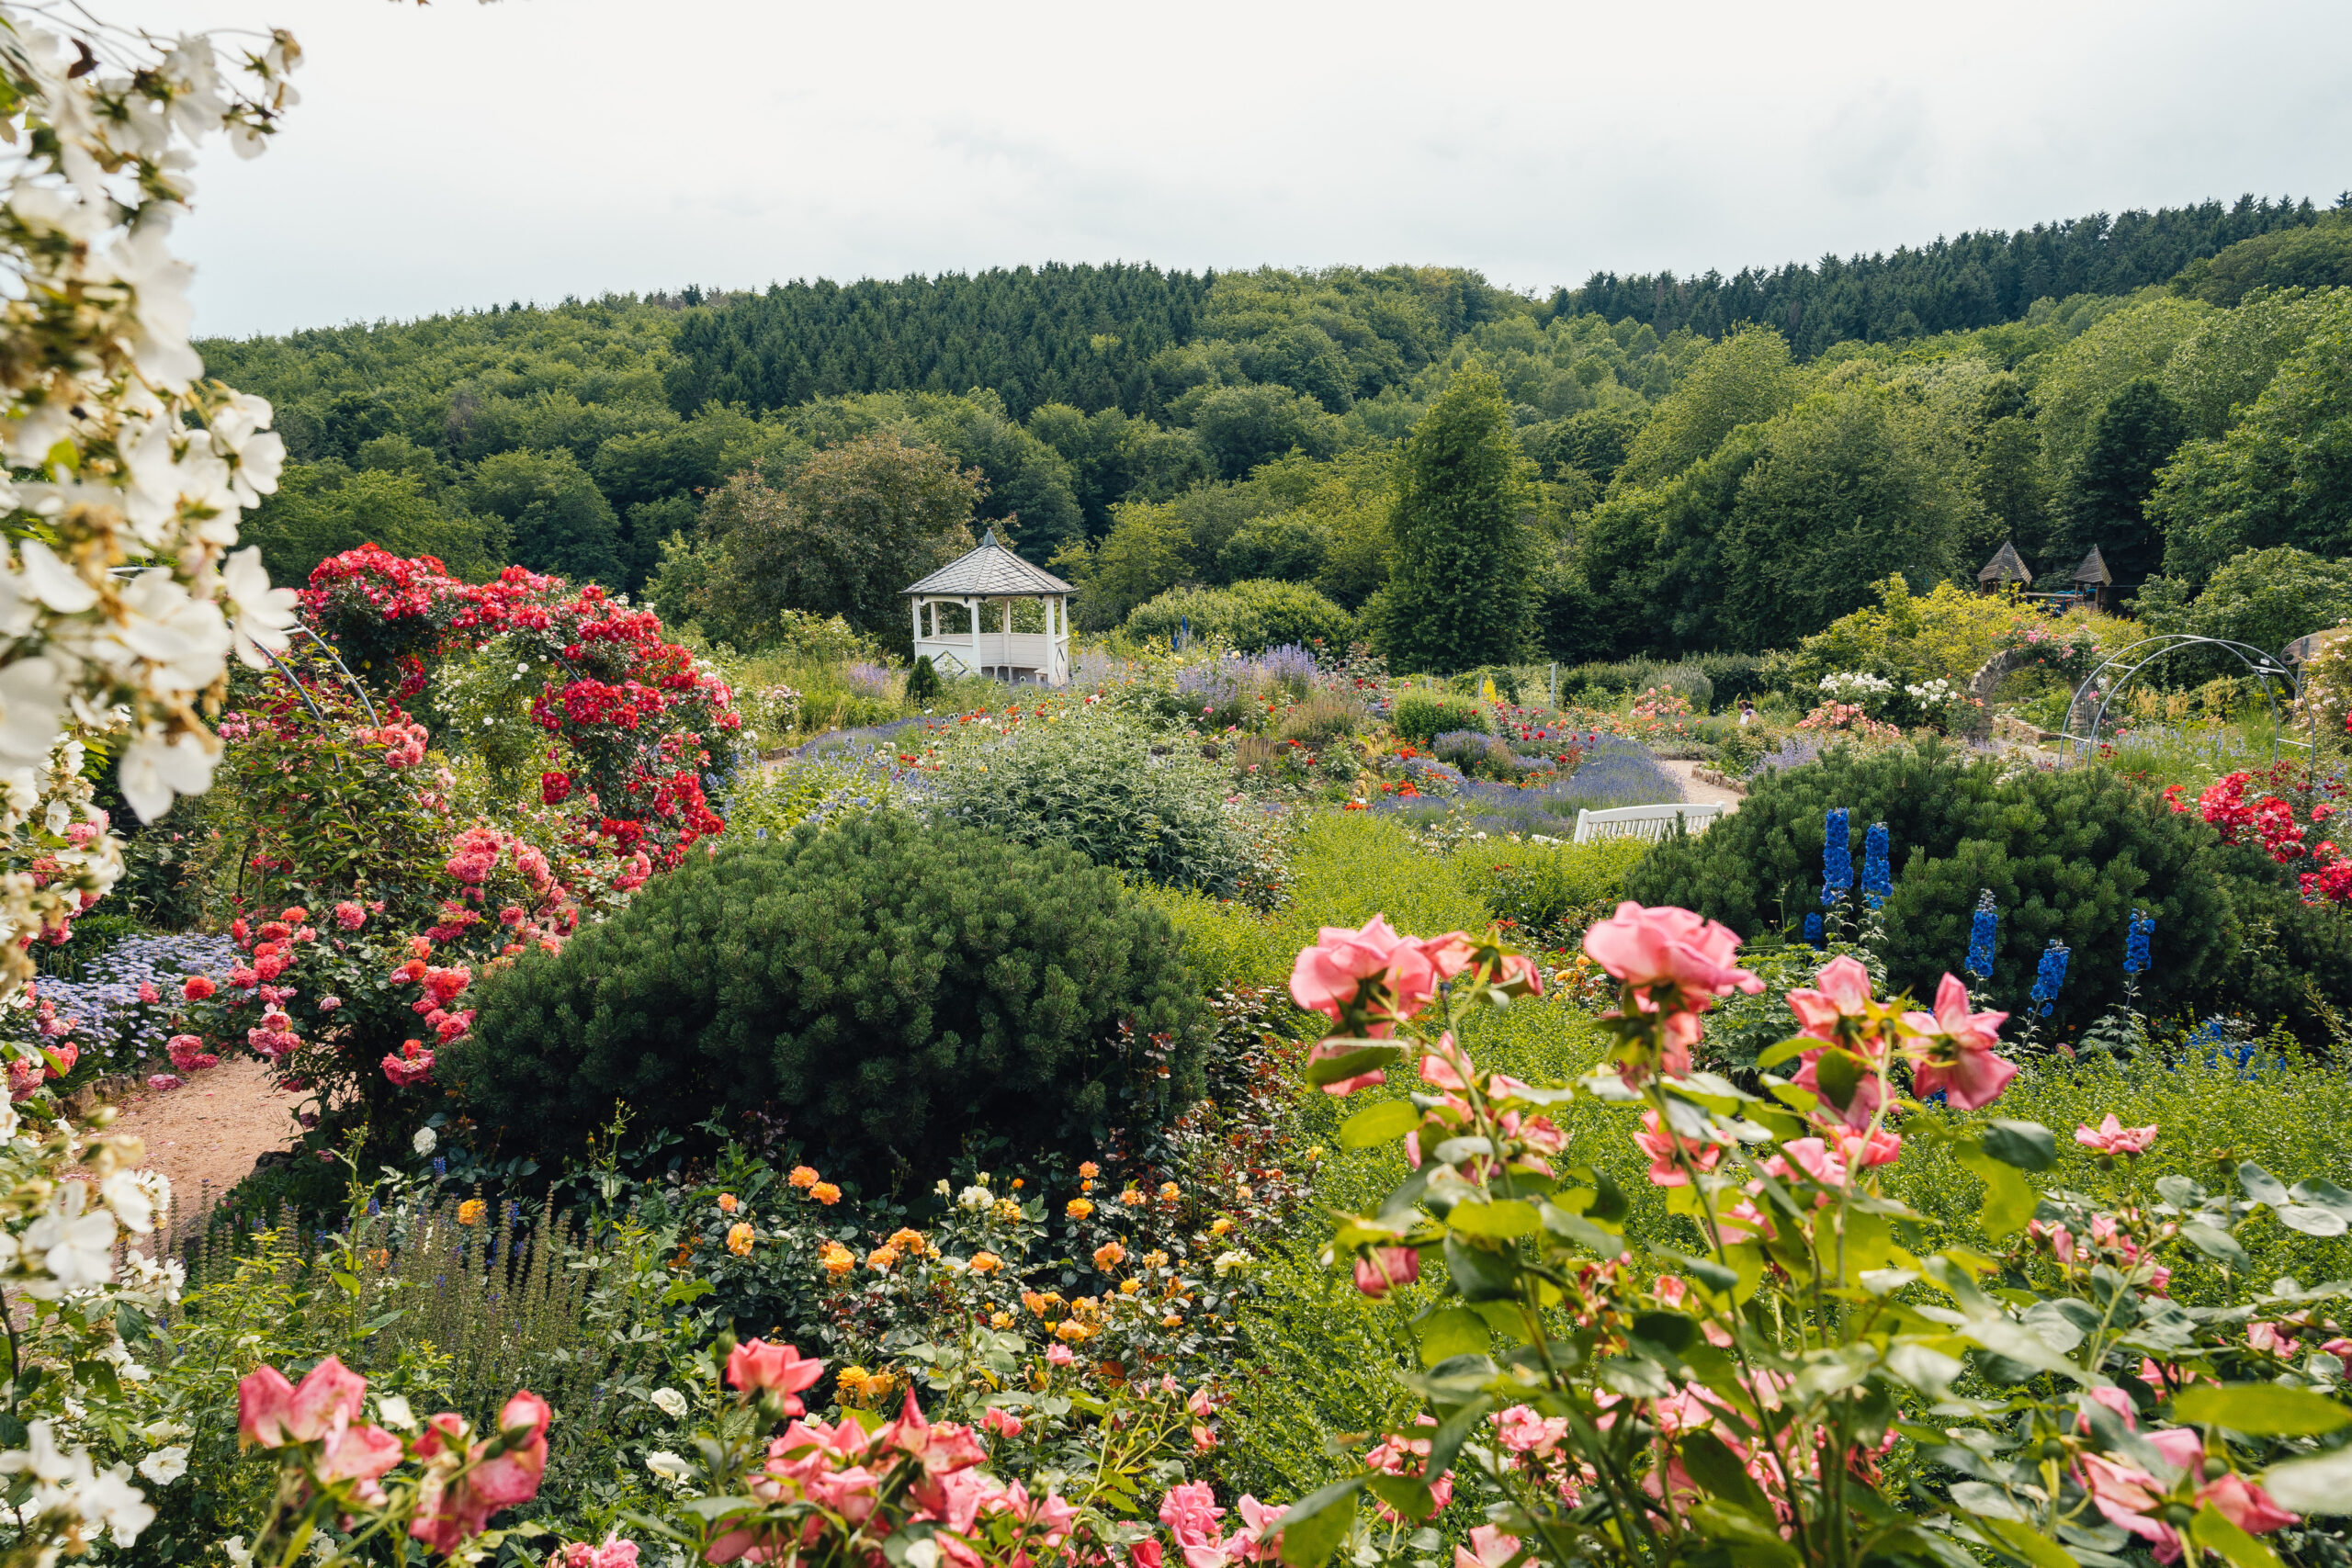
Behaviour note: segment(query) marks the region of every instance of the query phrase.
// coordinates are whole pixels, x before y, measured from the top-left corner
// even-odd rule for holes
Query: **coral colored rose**
[[[2078,1144],[2109,1156],[2120,1155],[2133,1156],[2144,1151],[2154,1142],[2159,1131],[2157,1124],[2136,1128],[2123,1128],[2115,1113],[2107,1114],[2098,1129],[2079,1125],[2074,1137]]]
[[[1913,1092],[1922,1098],[1941,1089],[1952,1109],[1977,1110],[1996,1099],[2018,1070],[2014,1065],[1992,1053],[1999,1042],[1997,1031],[2008,1015],[2000,1011],[1971,1012],[1969,993],[1962,982],[1947,972],[1939,985],[1933,1015],[1914,1011],[1904,1014],[1903,1026],[1924,1041],[1932,1055],[1913,1066]]]
[[[1582,950],[1611,976],[1642,989],[1670,984],[1679,990],[1684,1006],[1701,1011],[1715,998],[1735,989],[1754,995],[1762,989],[1761,980],[1735,964],[1741,939],[1727,928],[1686,909],[1670,907],[1650,908],[1624,900],[1612,917],[1589,927]]]
[[[470,1468],[452,1483],[442,1468],[429,1465],[419,1495],[419,1510],[410,1525],[410,1534],[434,1551],[447,1553],[484,1529],[492,1514],[530,1500],[537,1494],[547,1459],[545,1434],[550,1413],[547,1403],[526,1391],[513,1395],[500,1414],[501,1439],[507,1444],[503,1452],[491,1456],[492,1440],[474,1443],[465,1457]],[[464,1429],[460,1417],[446,1413],[432,1417],[417,1452],[427,1459],[453,1450]]]
[[[367,910],[358,903],[352,901],[342,901],[334,906],[334,916],[339,927],[345,931],[357,931],[367,920]]]
[[[1018,1438],[1023,1429],[1023,1422],[1001,1407],[991,1406],[984,1413],[981,1423],[984,1429],[995,1436],[1010,1438]]]
[[[1367,1297],[1380,1300],[1394,1287],[1418,1280],[1421,1268],[1419,1250],[1409,1247],[1373,1247],[1354,1264],[1353,1280],[1357,1289]]]
[[[1698,1140],[1679,1137],[1662,1127],[1657,1111],[1651,1110],[1643,1113],[1643,1131],[1633,1134],[1634,1141],[1651,1160],[1649,1178],[1656,1185],[1671,1188],[1689,1184],[1689,1172],[1676,1158],[1677,1142],[1691,1165],[1702,1172],[1713,1170],[1724,1154],[1723,1147]]]
[[[1520,1539],[1505,1533],[1494,1525],[1481,1525],[1471,1529],[1468,1547],[1457,1546],[1454,1552],[1454,1568],[1501,1568],[1521,1550]]]
[[[1416,1008],[1403,1004],[1406,993],[1426,998],[1438,978],[1422,943],[1396,932],[1377,913],[1361,929],[1322,927],[1315,945],[1302,950],[1295,959],[1290,983],[1291,995],[1298,1006],[1338,1021],[1343,1008],[1361,999],[1367,981],[1386,984],[1400,992],[1396,1015],[1408,1016]],[[1389,1027],[1385,1022],[1373,1026],[1378,1033]]]
[[[1799,1021],[1801,1034],[1825,1040],[1836,1039],[1840,1020],[1862,1016],[1872,991],[1867,969],[1851,956],[1840,955],[1817,972],[1817,988],[1793,988],[1785,997]]]
[[[200,975],[188,976],[184,982],[182,988],[185,999],[193,1002],[206,999],[216,994],[217,987],[210,978]]]

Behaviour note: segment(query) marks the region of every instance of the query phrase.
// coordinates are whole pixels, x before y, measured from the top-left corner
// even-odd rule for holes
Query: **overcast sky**
[[[445,0],[425,9],[380,0],[92,0],[103,16],[155,28],[285,25],[305,46],[301,104],[264,158],[209,154],[181,248],[199,265],[198,331],[232,335],[575,295],[1124,258],[1186,268],[1403,262],[1472,265],[1502,285],[1547,290],[1595,270],[1736,268],[1928,241],[1941,233],[2255,192],[2329,199],[2352,181],[2352,5],[2331,3],[1916,4],[794,4],[787,0]]]

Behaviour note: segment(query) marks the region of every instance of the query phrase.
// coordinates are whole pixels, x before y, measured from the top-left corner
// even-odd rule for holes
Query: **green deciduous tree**
[[[274,581],[300,584],[322,559],[372,541],[400,555],[435,555],[457,577],[484,581],[505,563],[508,534],[504,520],[497,516],[475,517],[428,496],[416,475],[369,468],[353,469],[335,458],[322,463],[289,467],[281,478],[278,490],[239,526],[242,539],[258,546]]]
[[[1531,541],[1524,519],[1531,508],[1532,467],[1519,448],[1498,380],[1480,370],[1460,372],[1414,431],[1399,465],[1392,581],[1384,593],[1381,634],[1385,650],[1398,669],[1452,671],[1514,661],[1524,655],[1532,627]]]
[[[755,472],[736,475],[707,500],[700,521],[703,538],[725,547],[732,567],[707,587],[712,604],[737,624],[764,625],[786,608],[841,615],[854,627],[894,647],[909,646],[911,632],[900,590],[974,547],[968,521],[985,489],[981,478],[936,446],[910,443],[895,431],[882,431],[818,452],[781,488],[771,487]]]
[[[1768,420],[1794,404],[1805,379],[1791,364],[1788,344],[1770,328],[1749,327],[1737,332],[1702,353],[1637,434],[1612,483],[1612,489],[1657,483],[1706,457],[1738,425]]]
[[[2221,568],[2195,599],[2165,592],[2166,580],[2153,579],[2140,599],[2140,615],[2151,631],[2188,633],[2245,643],[2276,655],[2295,638],[2352,620],[2352,560],[2327,560],[2290,546],[2242,552]],[[2244,668],[2234,660],[2221,660],[2213,665],[2216,673]]]
[[[560,575],[576,582],[596,581],[618,588],[626,581],[620,523],[612,506],[571,452],[519,449],[493,454],[477,463],[464,488],[470,509],[501,518],[511,531],[512,558],[532,570]]]

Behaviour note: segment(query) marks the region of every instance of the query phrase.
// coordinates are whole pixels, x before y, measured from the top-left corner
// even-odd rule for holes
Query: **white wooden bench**
[[[1609,838],[1634,837],[1655,842],[1668,836],[1677,818],[1683,822],[1685,830],[1693,834],[1702,832],[1726,809],[1721,802],[1649,805],[1578,812],[1574,842],[1580,844]]]

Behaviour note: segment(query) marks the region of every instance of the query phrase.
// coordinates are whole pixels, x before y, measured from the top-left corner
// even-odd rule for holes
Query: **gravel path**
[[[194,1074],[179,1089],[162,1092],[142,1089],[122,1107],[108,1132],[134,1134],[144,1139],[149,1163],[168,1176],[183,1217],[204,1209],[251,1171],[258,1155],[287,1146],[293,1130],[289,1113],[297,1097],[276,1087],[277,1069],[265,1061],[232,1058],[217,1067]]]
[[[1695,761],[1660,759],[1657,765],[1681,781],[1688,800],[1693,803],[1721,803],[1729,810],[1736,810],[1742,797],[1732,790],[1699,780],[1693,774],[1700,764]]]

